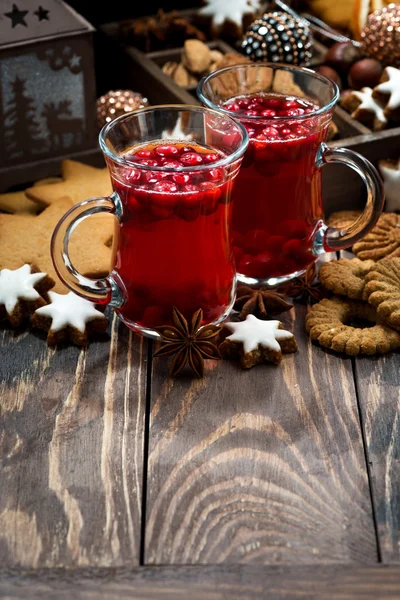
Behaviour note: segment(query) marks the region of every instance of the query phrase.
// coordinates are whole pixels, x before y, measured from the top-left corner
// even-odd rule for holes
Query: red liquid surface
[[[229,238],[231,181],[224,168],[211,166],[222,157],[216,151],[197,145],[174,144],[167,142],[158,142],[136,148],[127,157],[143,165],[168,167],[168,172],[146,170],[140,167],[121,170],[113,175],[113,185],[123,204],[123,212],[120,229],[119,247],[115,269],[126,290],[126,302],[119,311],[124,320],[142,327],[151,328],[162,325],[172,323],[172,310],[174,305],[189,319],[198,308],[203,308],[203,322],[208,323],[217,320],[230,308],[235,273],[234,260]],[[208,164],[208,168],[197,171],[179,172],[181,167],[194,167]]]
[[[242,122],[248,131],[250,140],[233,192],[233,241],[237,272],[248,277],[264,279],[286,276],[306,268],[316,257],[311,253],[313,237],[322,220],[321,174],[315,163],[319,145],[325,138],[329,120],[322,121],[306,115],[318,108],[305,99],[272,94],[260,94],[232,98],[224,104],[224,108],[243,115]],[[290,119],[304,114],[305,119]],[[246,116],[261,117],[250,121]],[[274,117],[288,117],[284,119],[274,119]]]

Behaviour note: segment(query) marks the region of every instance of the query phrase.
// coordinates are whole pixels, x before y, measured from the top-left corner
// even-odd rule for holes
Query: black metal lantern
[[[97,151],[96,98],[93,47],[93,27],[70,7],[61,0],[2,0],[0,6],[0,118],[2,125],[0,129],[0,185],[3,190],[17,183],[26,183],[39,176],[55,175],[59,170],[60,159],[67,157],[80,158]]]

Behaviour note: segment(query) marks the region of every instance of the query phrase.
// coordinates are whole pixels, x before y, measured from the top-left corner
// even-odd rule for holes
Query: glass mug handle
[[[118,195],[114,193],[110,197],[92,198],[75,205],[60,219],[53,233],[51,241],[51,254],[55,269],[61,280],[72,291],[88,300],[100,304],[109,304],[115,307],[120,307],[124,302],[124,295],[112,274],[102,279],[92,279],[82,275],[75,268],[70,260],[68,247],[71,235],[75,228],[83,221],[89,217],[101,213],[113,214],[119,221],[122,214],[122,204]]]
[[[342,250],[349,247],[364,236],[376,222],[382,210],[385,198],[383,184],[375,167],[363,156],[346,148],[331,148],[325,144],[321,144],[317,157],[317,166],[321,168],[324,164],[335,163],[343,164],[355,170],[363,181],[367,189],[367,201],[364,210],[358,219],[346,229],[341,230],[334,227],[326,226],[320,228],[314,239],[314,253],[319,254],[326,252]]]

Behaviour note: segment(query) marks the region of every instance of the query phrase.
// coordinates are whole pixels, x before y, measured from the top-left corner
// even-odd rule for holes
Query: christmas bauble
[[[400,5],[394,4],[389,5],[370,14],[367,20],[367,24],[361,34],[361,50],[367,55],[378,60],[387,65],[400,67]]]
[[[282,12],[265,13],[262,18],[256,20],[250,25],[243,38],[241,44],[242,51],[253,61],[264,61],[276,63],[285,63],[291,65],[308,65],[312,55],[311,50],[312,38],[308,27],[302,19],[298,19]]]
[[[147,98],[144,98],[141,94],[128,90],[113,90],[97,99],[96,103],[97,113],[97,120],[99,128],[102,128],[105,124],[122,115],[137,109],[145,107],[149,105]]]

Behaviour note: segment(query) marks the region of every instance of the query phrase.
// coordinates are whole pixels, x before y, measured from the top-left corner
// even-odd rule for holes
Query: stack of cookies
[[[327,348],[353,356],[381,354],[400,348],[400,215],[386,213],[381,216],[376,226],[364,239],[352,246],[356,257],[351,259],[344,258],[324,264],[320,269],[319,278],[324,287],[336,295],[312,306],[306,318],[306,328],[311,338]]]

